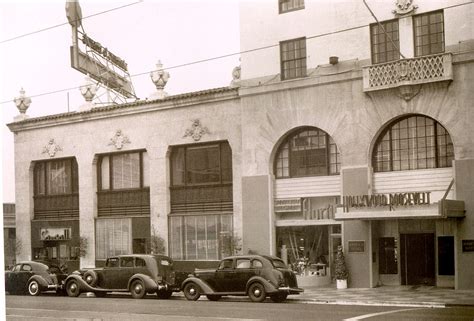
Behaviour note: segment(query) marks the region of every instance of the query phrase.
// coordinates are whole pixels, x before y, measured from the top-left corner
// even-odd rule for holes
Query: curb
[[[449,305],[445,303],[423,302],[409,302],[411,303],[400,301],[366,301],[344,300],[334,300],[312,299],[287,299],[288,302],[308,304],[321,304],[344,305],[349,305],[372,306],[383,306],[406,307],[414,307],[437,308],[444,308]],[[467,304],[466,306],[471,306]]]

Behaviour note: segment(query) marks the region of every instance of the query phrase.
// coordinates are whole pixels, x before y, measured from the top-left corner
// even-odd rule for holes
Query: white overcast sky
[[[239,21],[237,0],[145,0],[136,4],[82,20],[84,31],[92,38],[126,61],[131,75],[143,73],[154,69],[159,58],[165,68],[209,58],[239,52]],[[2,114],[2,188],[3,202],[15,202],[14,177],[13,135],[6,126],[19,113],[12,100],[19,94],[20,88],[24,88],[27,95],[32,96],[64,89],[77,87],[83,84],[85,76],[70,67],[71,28],[69,24],[9,41],[5,40],[67,22],[65,11],[65,1],[54,0],[46,1],[20,0],[10,1],[0,0],[0,103]],[[230,85],[232,69],[239,64],[239,56],[231,57],[169,70],[171,77],[165,89],[170,95]],[[77,88],[62,92],[33,98],[27,114],[31,117],[67,112],[69,95],[69,111],[75,111],[84,101]],[[99,1],[79,0],[84,17],[139,1],[137,0],[121,1],[103,0]],[[142,100],[156,90],[148,74],[131,78],[137,95]]]

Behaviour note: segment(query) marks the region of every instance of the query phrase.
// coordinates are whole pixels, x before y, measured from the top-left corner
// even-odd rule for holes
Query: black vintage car
[[[223,259],[219,264],[217,270],[196,270],[193,275],[187,278],[182,284],[182,289],[187,300],[198,300],[201,295],[206,295],[209,300],[216,301],[225,295],[242,296],[248,295],[253,302],[263,302],[268,295],[273,302],[281,302],[285,300],[289,294],[298,294],[304,291],[297,286],[296,275],[285,264],[282,260],[276,257],[255,255],[246,255],[244,256],[234,256]]]
[[[156,293],[158,298],[167,299],[171,296],[173,291],[180,291],[180,287],[175,285],[173,266],[173,260],[167,256],[155,255],[124,255],[109,257],[106,261],[105,268],[85,269],[73,272],[66,280],[65,285],[67,294],[72,297],[76,297],[82,292],[94,292],[97,297],[104,296],[110,292],[130,292],[133,298],[142,298],[148,293]]]
[[[15,264],[10,271],[5,271],[5,291],[11,294],[29,294],[33,296],[39,296],[42,292],[53,291],[58,293],[62,293],[64,281],[67,277],[67,273],[57,266],[46,262],[26,261]]]

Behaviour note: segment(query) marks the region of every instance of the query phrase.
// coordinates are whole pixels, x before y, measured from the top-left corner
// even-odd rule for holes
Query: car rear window
[[[285,265],[284,261],[276,259],[272,259],[274,260],[271,260],[274,267],[277,268],[287,268],[286,263]]]

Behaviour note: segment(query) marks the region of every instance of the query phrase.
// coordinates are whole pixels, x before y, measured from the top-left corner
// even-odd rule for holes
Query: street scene
[[[474,320],[474,125],[474,0],[333,0],[233,0],[96,2],[73,0],[42,3],[0,3],[1,98],[3,128],[2,161],[3,245],[0,301],[8,320]]]

